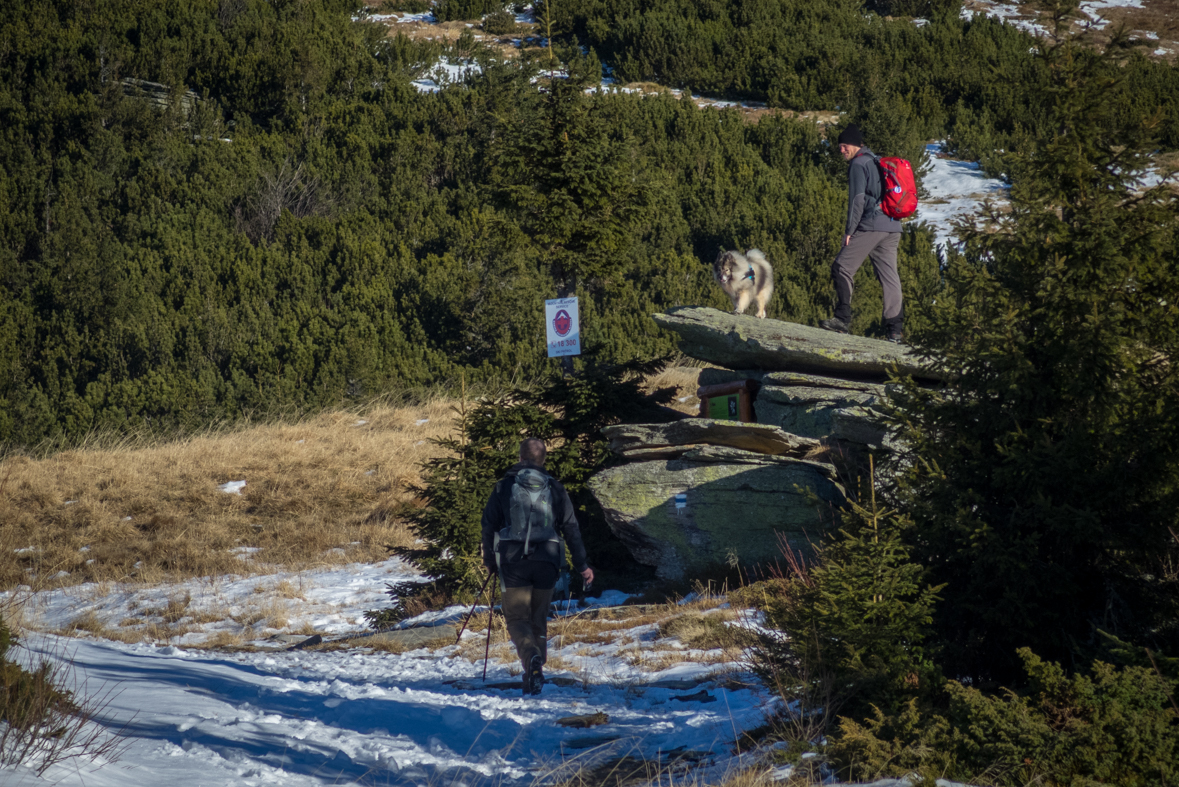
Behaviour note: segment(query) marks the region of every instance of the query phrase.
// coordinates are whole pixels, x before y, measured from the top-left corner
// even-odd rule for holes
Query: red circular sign
[[[563,309],[556,314],[553,323],[556,334],[563,337],[570,332],[572,325],[572,321],[567,311]]]

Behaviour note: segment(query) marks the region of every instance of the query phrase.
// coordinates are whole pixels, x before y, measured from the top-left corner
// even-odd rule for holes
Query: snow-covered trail
[[[709,688],[710,701],[671,702],[688,691],[610,683],[569,686],[547,685],[541,698],[521,698],[518,691],[482,688],[480,663],[423,650],[398,655],[357,651],[223,654],[49,637],[27,642],[28,655],[71,660],[78,693],[109,696],[94,721],[111,731],[122,730],[129,745],[119,761],[92,772],[93,764],[72,762],[52,767],[41,780],[27,773],[7,784],[54,784],[99,787],[133,784],[214,785],[424,784],[530,782],[597,743],[602,757],[606,749],[658,758],[661,752],[683,748],[727,760],[736,733],[762,722],[765,697],[754,689]],[[589,731],[557,726],[558,717],[605,711],[611,722]],[[512,680],[505,666],[492,662],[488,684]]]
[[[38,777],[27,770],[0,771],[0,784],[111,787],[133,784],[170,786],[376,784],[381,785],[531,783],[569,760],[590,761],[628,753],[656,759],[670,750],[690,751],[700,767],[731,765],[734,736],[763,723],[774,699],[751,680],[732,685],[725,677],[747,678],[741,666],[681,648],[686,659],[670,659],[662,670],[635,657],[659,636],[656,625],[620,626],[609,642],[550,641],[550,656],[555,666],[541,696],[524,699],[517,688],[493,687],[516,680],[514,665],[498,659],[495,646],[483,684],[483,633],[467,632],[461,645],[394,653],[359,647],[331,651],[289,650],[260,622],[247,638],[258,650],[228,652],[194,648],[204,637],[236,624],[231,620],[208,621],[162,647],[146,643],[128,644],[93,637],[69,638],[51,635],[80,614],[96,617],[114,631],[128,615],[140,615],[177,595],[193,596],[191,608],[243,609],[256,598],[265,604],[284,584],[302,589],[285,613],[293,630],[312,620],[315,630],[342,638],[365,633],[362,611],[386,606],[384,582],[416,578],[418,574],[396,559],[383,563],[267,576],[194,580],[167,586],[74,587],[34,594],[23,602],[40,629],[23,635],[17,657],[29,665],[45,658],[66,666],[67,685],[77,696],[97,698],[95,724],[123,734],[127,749],[116,763],[66,761]],[[558,718],[604,712],[610,721],[589,730],[557,726]],[[415,618],[420,625],[452,621],[465,611],[454,607]],[[594,605],[620,604],[626,595],[611,590]]]

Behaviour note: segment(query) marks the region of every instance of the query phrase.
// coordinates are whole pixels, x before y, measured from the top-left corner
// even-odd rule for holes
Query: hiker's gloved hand
[[[489,574],[497,574],[497,567],[493,564],[484,564],[485,568]]]

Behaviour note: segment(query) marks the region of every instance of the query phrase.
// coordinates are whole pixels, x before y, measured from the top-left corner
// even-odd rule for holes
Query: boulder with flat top
[[[819,537],[825,516],[842,505],[845,498],[831,465],[787,456],[774,456],[723,446],[695,446],[678,458],[638,461],[599,472],[588,484],[601,506],[611,529],[640,563],[655,567],[659,577],[678,580],[710,565],[738,561],[743,565],[772,562],[781,557],[780,538],[800,550]]]
[[[923,379],[941,379],[941,372],[930,367],[907,346],[882,340],[837,333],[795,323],[733,314],[706,307],[678,307],[652,316],[658,325],[680,335],[679,348],[688,356],[731,369],[756,369],[764,371],[782,371],[859,379],[875,378],[877,382],[883,382],[891,372]]]
[[[694,417],[668,424],[616,425],[603,430],[614,453],[632,462],[597,473],[588,483],[613,531],[640,563],[654,566],[660,578],[688,578],[705,567],[736,561],[743,565],[771,562],[781,557],[781,541],[805,552],[820,536],[846,499],[832,466],[812,459],[837,457],[845,469],[867,462],[868,451],[885,445],[889,437],[881,415],[890,375],[909,375],[925,384],[937,382],[941,374],[906,346],[875,339],[846,335],[788,322],[737,315],[701,307],[681,307],[653,317],[659,325],[680,335],[680,350],[692,357],[724,368],[703,369],[697,377],[699,398],[732,394],[739,387],[737,422]]]

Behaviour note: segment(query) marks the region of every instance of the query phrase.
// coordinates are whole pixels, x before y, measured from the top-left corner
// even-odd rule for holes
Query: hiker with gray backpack
[[[592,584],[594,573],[586,562],[586,556],[572,502],[561,483],[545,473],[546,448],[542,440],[528,437],[520,445],[519,462],[509,469],[493,490],[482,515],[482,551],[484,564],[488,571],[499,574],[502,593],[502,608],[509,635],[516,649],[523,668],[523,692],[524,696],[539,694],[544,683],[543,666],[547,660],[547,621],[550,604],[560,571],[565,562],[565,544],[567,540],[575,571],[582,576],[586,589]]]

